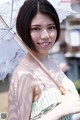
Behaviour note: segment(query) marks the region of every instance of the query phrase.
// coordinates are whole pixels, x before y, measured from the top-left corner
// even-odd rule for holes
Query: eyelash
[[[36,30],[34,31],[36,31],[41,29],[37,27],[34,28],[31,28],[32,31]]]
[[[48,29],[56,29],[56,27],[54,26],[49,26]]]
[[[39,31],[41,29],[38,27],[34,27],[36,28],[31,28],[31,31]],[[49,26],[47,29],[49,30],[56,29],[56,27],[54,26]]]

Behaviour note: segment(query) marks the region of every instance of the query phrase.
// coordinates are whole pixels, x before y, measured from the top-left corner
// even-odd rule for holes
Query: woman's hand
[[[80,99],[78,95],[72,93],[68,93],[70,94],[63,95],[62,99],[62,103],[58,105],[51,111],[46,114],[37,120],[58,120],[64,116],[76,113],[79,113],[80,111]]]
[[[67,94],[62,96],[62,101],[59,107],[61,107],[61,112],[62,116],[65,116],[71,114],[80,113],[80,99],[79,95],[72,93]]]

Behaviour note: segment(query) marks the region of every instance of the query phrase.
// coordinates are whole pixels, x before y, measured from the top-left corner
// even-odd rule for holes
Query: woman
[[[60,69],[58,65],[54,64],[56,63],[52,61],[48,58],[48,53],[49,51],[53,46],[59,37],[60,31],[60,27],[58,15],[52,5],[46,0],[26,0],[20,9],[17,19],[16,25],[17,31],[19,35],[25,44],[31,49],[33,53],[36,57],[48,70],[51,75],[54,79],[56,81],[65,87],[66,90],[69,91],[69,94],[63,95],[56,85],[42,69],[30,54],[29,51],[27,54],[24,59],[20,62],[18,66],[15,70],[13,74],[10,86],[9,95],[9,109],[8,120],[56,120],[60,119],[61,120],[71,120],[71,115],[75,113],[79,113],[80,111],[80,99],[78,94],[73,83],[68,79]]]

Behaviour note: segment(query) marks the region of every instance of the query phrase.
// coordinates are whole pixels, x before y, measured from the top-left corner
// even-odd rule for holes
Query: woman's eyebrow
[[[30,26],[33,26],[31,27],[37,26],[35,27],[40,26],[42,26],[38,24],[34,24]],[[47,26],[54,25],[55,27],[55,24],[54,23],[50,23],[48,24],[47,25]]]
[[[55,24],[54,23],[50,23],[50,24],[47,25],[49,26],[51,25],[55,26]]]
[[[33,27],[37,27],[42,25],[36,24],[30,26]]]

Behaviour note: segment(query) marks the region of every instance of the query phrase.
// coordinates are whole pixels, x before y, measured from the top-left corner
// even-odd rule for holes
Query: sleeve
[[[30,71],[29,73],[29,70],[19,70],[18,72],[16,71],[13,76],[11,82],[9,92],[9,101],[8,105],[9,104],[8,119],[9,120],[29,120],[31,108],[32,101],[33,95],[33,88],[32,83],[33,77]]]

